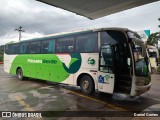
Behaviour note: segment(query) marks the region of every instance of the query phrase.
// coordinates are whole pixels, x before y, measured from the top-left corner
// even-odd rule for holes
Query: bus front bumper
[[[135,96],[138,96],[148,91],[149,91],[149,90],[151,87],[151,83],[145,86],[137,86],[137,90],[134,91],[136,92]]]

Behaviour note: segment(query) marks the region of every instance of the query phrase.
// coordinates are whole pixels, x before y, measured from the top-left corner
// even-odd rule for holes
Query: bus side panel
[[[36,74],[38,79],[49,80],[50,80],[50,76],[49,69],[50,65],[46,65],[40,64],[42,65],[37,65],[36,70]]]
[[[23,71],[23,73],[25,77],[29,77],[47,80],[49,81],[66,83],[69,84],[74,84],[76,80],[73,79],[75,74],[75,73],[79,73],[83,71],[85,72],[86,71],[92,75],[90,76],[95,76],[96,73],[93,75],[93,71],[96,71],[98,70],[98,53],[81,53],[83,54],[77,53],[69,53],[67,54],[38,54],[36,55],[32,54],[28,54],[15,56],[15,58],[13,61],[10,72],[13,74],[16,74],[16,69],[19,67],[21,67]],[[94,79],[95,80],[96,76]]]
[[[34,64],[27,64],[27,65],[23,71],[27,71],[27,75],[24,74],[24,76],[28,76],[32,78],[37,78],[36,70],[36,66],[38,65]]]
[[[58,77],[62,77],[63,76],[64,78],[65,80],[60,83],[64,83],[73,85],[74,84],[74,80],[73,77],[75,73],[77,73],[81,67],[81,61],[82,63],[81,54],[79,53],[66,53],[62,54],[56,54],[59,59],[60,62],[61,60],[62,66],[58,66],[59,68],[53,70],[57,70],[55,71],[59,70],[60,76]],[[67,71],[67,75],[64,76],[61,74],[64,73],[60,71],[63,71],[64,69],[66,73]],[[53,73],[55,73],[54,71]],[[57,77],[56,79],[58,79]]]
[[[74,85],[77,85],[77,80],[79,76],[79,75],[84,74],[84,73],[89,75],[93,78],[95,85],[95,89],[97,89],[98,84],[97,86],[98,81],[97,83],[98,74],[99,58],[99,53],[81,53],[82,61],[81,67],[80,67],[79,71],[75,74],[74,75]]]
[[[43,79],[56,82],[61,82],[65,80],[69,77],[70,73],[68,72],[72,72],[71,69],[68,69],[63,62],[59,59],[57,55],[53,54],[27,54],[23,55],[19,55],[15,56],[13,61],[11,65],[10,73],[15,74],[16,74],[16,69],[19,67],[21,67],[23,71],[23,75],[26,77],[36,78],[41,79]],[[73,68],[72,63],[73,65],[73,60],[69,66]]]

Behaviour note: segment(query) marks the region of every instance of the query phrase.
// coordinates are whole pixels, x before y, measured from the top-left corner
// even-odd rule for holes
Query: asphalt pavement
[[[52,117],[42,117],[35,118],[29,117],[19,117],[21,118],[15,116],[11,118],[1,117],[1,119],[8,120],[8,119],[12,120],[16,120],[23,119],[21,120],[40,119],[46,120],[55,119],[80,120],[78,119],[88,120],[92,119],[95,120],[116,119],[129,120],[134,119],[132,120],[138,119],[145,120],[151,119],[156,120],[160,119],[160,117],[155,116],[160,110],[160,75],[156,74],[152,75],[152,86],[150,90],[146,93],[138,97],[132,97],[122,94],[115,94],[111,95],[103,93],[96,92],[92,95],[87,96],[87,95],[82,94],[79,87],[74,87],[69,85],[49,83],[45,81],[33,79],[27,79],[23,81],[19,81],[16,76],[8,74],[3,71],[3,65],[0,65],[0,111],[3,112],[12,111],[19,112],[23,111],[30,112],[46,112],[48,116],[49,113]],[[142,114],[147,114],[151,115],[152,112],[152,117],[142,116]],[[141,112],[141,116],[136,116],[140,114]]]

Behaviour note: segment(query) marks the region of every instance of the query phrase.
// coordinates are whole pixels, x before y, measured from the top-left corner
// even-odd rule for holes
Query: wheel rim
[[[84,90],[89,90],[89,82],[86,80],[84,80],[82,85]]]

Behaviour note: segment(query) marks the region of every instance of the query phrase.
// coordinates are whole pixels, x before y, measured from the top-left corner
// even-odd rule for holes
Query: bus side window
[[[55,41],[53,40],[49,40],[47,41],[42,41],[42,53],[51,53],[55,52]]]
[[[5,46],[5,53],[7,54],[11,54],[12,52],[12,46],[13,45],[9,44]]]
[[[19,54],[19,44],[13,44],[12,47],[12,54]]]
[[[73,52],[74,48],[74,37],[63,37],[65,38],[60,38],[57,40],[56,51],[59,52],[65,52],[63,53],[68,52]]]
[[[98,50],[98,38],[97,33],[90,33],[86,34],[78,35],[76,38],[75,51],[78,52],[97,52]]]
[[[37,42],[31,42],[30,45],[29,53],[33,54],[37,54],[41,52],[40,49],[41,49],[41,45],[40,41],[35,41]]]
[[[20,46],[20,54],[25,54],[29,53],[29,43],[27,42],[25,43],[21,43]]]
[[[113,66],[114,68],[113,61],[113,55],[112,46],[110,45],[106,45],[101,48],[101,51],[100,56],[101,54],[100,59],[100,71],[109,73],[113,73],[114,69]]]
[[[121,43],[124,43],[124,41],[126,38],[123,32],[118,31],[114,30],[106,30],[105,32],[101,32],[101,45],[108,44],[109,43],[113,45]]]

